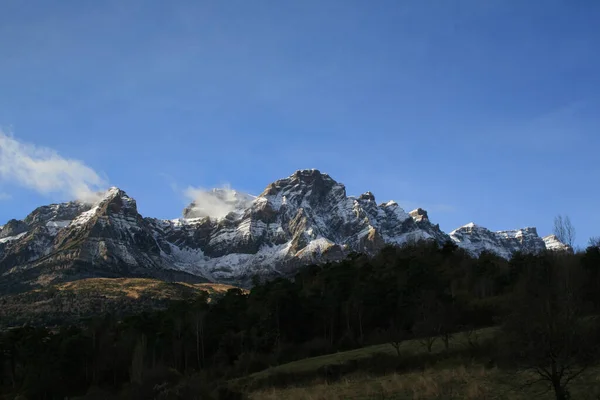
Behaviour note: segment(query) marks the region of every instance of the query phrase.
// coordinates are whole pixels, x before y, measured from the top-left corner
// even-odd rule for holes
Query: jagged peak
[[[117,187],[110,187],[104,194],[101,200],[96,204],[101,207],[106,205],[108,210],[115,212],[119,212],[122,208],[126,209],[130,211],[137,212],[137,205],[135,200],[129,196],[128,196],[126,192],[122,190]]]
[[[571,247],[568,245],[564,243],[554,234],[551,234],[544,237],[543,238],[545,245],[548,250],[557,251],[573,251]]]
[[[536,227],[526,227],[517,229],[509,230],[504,230],[498,231],[495,233],[502,234],[506,234],[510,235],[511,234],[515,235],[524,234],[538,235]]]
[[[370,201],[375,202],[375,197],[372,192],[368,191],[359,196],[359,200]]]
[[[421,208],[417,208],[409,213],[410,216],[417,222],[425,221],[429,221],[428,215],[427,211]]]
[[[294,191],[313,194],[327,192],[331,190],[339,190],[346,196],[344,185],[337,182],[328,175],[316,169],[306,169],[302,170],[298,170],[286,178],[280,179],[268,185],[259,197],[272,196],[277,195],[282,192],[287,192]]]
[[[468,223],[458,228],[451,232],[452,233],[462,230],[469,230],[478,229],[483,228],[473,222]]]
[[[55,203],[48,205],[38,207],[25,217],[24,222],[31,226],[34,226],[38,224],[45,224],[51,221],[68,221],[74,219],[81,213],[90,209],[94,205],[92,205],[77,201],[72,201],[64,203]]]
[[[331,177],[328,174],[324,173],[317,169],[299,169],[301,170],[297,170],[291,175],[287,178],[293,178],[310,177],[321,176],[329,178]]]
[[[101,193],[101,197],[99,201],[97,202],[102,202],[106,200],[113,199],[117,197],[124,197],[129,198],[129,197],[126,193],[126,192],[117,187],[113,186],[106,190],[105,192]]]

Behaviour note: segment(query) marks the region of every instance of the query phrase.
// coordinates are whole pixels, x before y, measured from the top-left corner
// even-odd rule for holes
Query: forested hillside
[[[10,398],[21,395],[28,399],[61,399],[89,394],[84,398],[155,398],[168,399],[243,398],[244,393],[235,394],[227,382],[272,366],[299,359],[377,344],[386,344],[398,349],[397,357],[402,358],[401,344],[406,340],[418,339],[426,353],[440,344],[445,351],[452,351],[452,337],[458,332],[474,332],[479,327],[498,326],[496,333],[464,356],[483,360],[491,366],[508,370],[526,369],[537,379],[547,383],[559,399],[567,399],[570,385],[589,367],[598,363],[596,349],[599,339],[596,316],[600,311],[600,248],[592,247],[578,254],[548,252],[537,255],[515,254],[510,261],[487,253],[475,259],[452,244],[423,243],[402,248],[387,247],[375,257],[354,254],[342,262],[301,268],[293,280],[283,279],[261,282],[256,278],[252,290],[229,289],[218,301],[208,302],[206,293],[171,304],[168,309],[141,313],[121,319],[110,313],[87,320],[80,324],[53,329],[25,326],[5,331],[0,338],[1,391]]]

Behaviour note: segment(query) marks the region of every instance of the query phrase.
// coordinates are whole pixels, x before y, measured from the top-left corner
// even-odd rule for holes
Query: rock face
[[[543,240],[545,243],[545,245],[548,250],[557,251],[563,251],[572,252],[573,250],[570,246],[561,242],[556,235],[552,234],[544,237]]]
[[[430,221],[426,211],[419,208],[407,214],[395,201],[377,204],[374,194],[368,192],[356,197],[347,196],[344,186],[318,170],[301,170],[286,178],[271,183],[257,198],[224,188],[200,193],[195,201],[184,210],[182,219],[162,220],[142,217],[137,210],[136,202],[120,189],[111,187],[95,205],[75,202],[39,207],[22,221],[10,220],[0,231],[0,272],[3,276],[0,291],[17,291],[37,286],[92,277],[145,277],[193,282],[210,281],[248,285],[255,274],[265,277],[289,276],[301,265],[341,259],[351,252],[374,254],[386,245],[401,245],[422,240],[432,240],[441,243],[452,240],[476,256],[486,249],[507,258],[516,251],[538,252],[545,249],[548,244],[538,236],[534,227],[515,231],[493,232],[471,224],[458,229],[448,235]]]
[[[57,204],[38,208],[22,221],[24,230],[16,236],[10,236],[0,240],[0,272],[4,278],[0,284],[0,290],[4,292],[18,291],[41,285],[93,277],[135,277],[176,278],[189,281],[203,281],[193,275],[166,269],[159,244],[170,247],[159,239],[155,239],[153,229],[137,212],[136,202],[116,187],[108,190],[100,201],[93,205],[74,203]]]
[[[543,239],[538,236],[537,229],[532,227],[515,230],[493,232],[483,227],[470,223],[451,232],[450,236],[455,243],[460,247],[466,250],[473,255],[478,256],[484,251],[495,253],[505,258],[510,258],[512,254],[518,251],[530,253],[537,253],[546,249],[546,245]]]

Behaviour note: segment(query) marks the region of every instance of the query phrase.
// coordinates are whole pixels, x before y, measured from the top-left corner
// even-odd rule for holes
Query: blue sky
[[[58,2],[3,0],[0,6],[0,121],[4,134],[0,158],[0,224],[11,218],[22,218],[38,205],[67,200],[84,188],[117,185],[137,199],[141,214],[163,218],[177,218],[187,201],[183,193],[188,186],[208,188],[228,184],[237,189],[258,195],[268,183],[303,168],[318,168],[346,185],[349,195],[372,190],[378,201],[396,200],[407,210],[421,205],[447,231],[472,221],[495,230],[537,225],[540,235],[550,234],[555,214],[569,214],[578,232],[577,242],[583,246],[591,235],[600,235],[599,186],[600,113],[600,2],[593,0],[558,0],[316,1],[99,1],[69,0]]]

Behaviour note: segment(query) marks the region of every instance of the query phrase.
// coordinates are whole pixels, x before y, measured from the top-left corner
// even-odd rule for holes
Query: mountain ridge
[[[144,217],[138,213],[136,201],[119,188],[112,187],[94,204],[71,202],[39,207],[21,221],[11,220],[0,229],[0,272],[8,283],[0,286],[0,291],[11,285],[30,287],[84,278],[105,277],[139,277],[180,280],[193,283],[209,281],[248,286],[254,274],[267,278],[292,275],[301,265],[340,260],[352,252],[374,254],[387,245],[400,246],[422,240],[431,240],[441,244],[452,241],[475,257],[488,250],[508,259],[515,251],[538,252],[548,249],[567,250],[566,246],[554,237],[539,238],[535,227],[494,232],[474,224],[468,224],[447,234],[430,221],[427,211],[419,208],[408,213],[393,201],[378,204],[370,191],[357,196],[348,196],[344,185],[315,169],[295,171],[292,175],[269,184],[261,194],[255,197],[228,189],[216,189],[204,193],[185,208],[181,218],[166,220]]]

